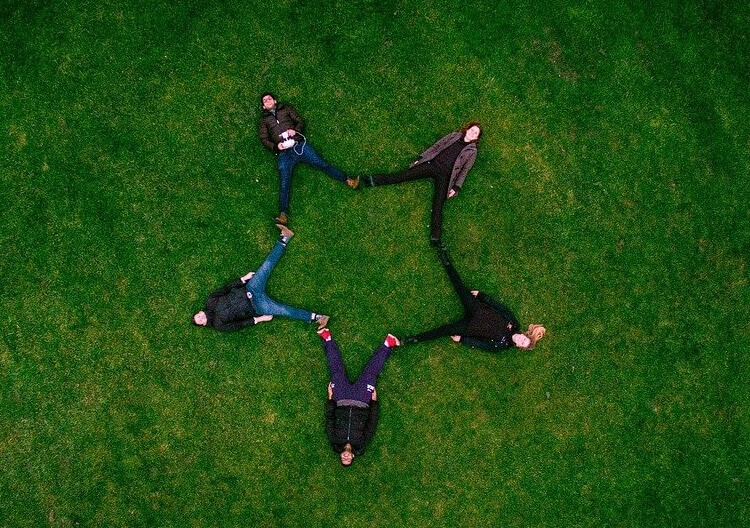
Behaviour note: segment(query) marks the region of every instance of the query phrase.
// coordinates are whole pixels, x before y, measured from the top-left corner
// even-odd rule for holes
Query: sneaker
[[[317,331],[318,335],[325,341],[327,341],[331,340],[331,333],[329,329],[327,328],[323,328],[318,330]]]
[[[276,224],[280,224],[285,226],[288,225],[288,216],[286,212],[280,212],[278,216],[275,219],[274,217],[274,221]]]
[[[284,224],[280,223],[275,224],[280,230],[280,234],[282,238],[285,242],[292,238],[293,235],[294,237],[294,232],[290,229]]]
[[[321,329],[325,328],[330,318],[329,316],[320,314],[318,316],[317,314],[315,321],[319,324],[318,328]]]
[[[355,189],[355,190],[359,188],[360,181],[359,177],[355,178],[347,178],[346,183],[350,188]]]
[[[404,338],[403,344],[406,345],[414,344],[418,343],[418,341],[415,337]]]
[[[400,346],[401,343],[397,337],[389,333],[386,337],[385,341],[384,342],[385,346],[391,348],[395,347]]]

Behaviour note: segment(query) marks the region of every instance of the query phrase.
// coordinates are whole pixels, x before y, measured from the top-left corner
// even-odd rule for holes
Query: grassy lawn
[[[5,0],[0,7],[0,475],[0,527],[99,527],[350,526],[405,527],[739,527],[750,518],[750,301],[747,262],[750,251],[750,6],[740,0],[519,2],[493,1],[221,1]],[[275,161],[258,141],[259,95],[268,89],[295,105],[307,122],[307,136],[320,154],[354,176],[402,169],[436,139],[473,119],[485,127],[477,160],[460,195],[446,204],[444,239],[465,282],[509,304],[523,324],[543,323],[549,331],[534,351],[493,355],[444,340],[396,350],[378,382],[382,413],[375,441],[350,469],[341,468],[324,435],[323,414],[328,373],[315,327],[282,318],[233,335],[199,330],[188,322],[212,290],[258,266],[274,243],[278,195]],[[273,298],[332,316],[330,326],[354,377],[386,333],[410,334],[456,318],[461,309],[428,242],[431,187],[427,181],[355,192],[308,166],[296,169],[290,223],[297,233],[268,285]]]

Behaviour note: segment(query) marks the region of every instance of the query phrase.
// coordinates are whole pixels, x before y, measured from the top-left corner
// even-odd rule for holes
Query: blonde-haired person
[[[449,278],[464,308],[464,314],[462,318],[401,340],[404,345],[419,343],[442,337],[450,336],[453,340],[468,346],[490,351],[496,351],[515,347],[526,350],[531,350],[547,331],[542,325],[531,324],[525,332],[520,331],[520,325],[513,313],[504,305],[478,290],[470,290],[465,287],[449,258],[445,248],[438,248],[438,254]]]

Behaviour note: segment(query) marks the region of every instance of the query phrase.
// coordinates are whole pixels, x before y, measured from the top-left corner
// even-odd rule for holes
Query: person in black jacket
[[[527,350],[533,349],[537,341],[543,337],[546,331],[543,326],[531,324],[526,332],[521,332],[519,323],[514,315],[506,306],[478,290],[471,291],[465,287],[449,258],[445,247],[438,247],[438,256],[463,306],[464,312],[463,317],[455,321],[403,339],[404,345],[423,342],[442,337],[449,336],[455,341],[471,347],[480,348],[489,351],[496,351],[514,347]]]
[[[266,284],[274,268],[282,256],[287,244],[294,233],[284,225],[278,225],[281,237],[257,272],[250,272],[233,282],[226,285],[210,295],[207,300],[204,309],[193,315],[193,322],[198,326],[210,327],[222,331],[236,331],[272,319],[274,315],[278,315],[311,322],[318,322],[320,329],[327,324],[329,317],[282,304],[270,298],[265,291]]]
[[[400,342],[395,336],[388,334],[383,344],[375,350],[370,360],[356,381],[350,382],[338,347],[327,328],[317,331],[324,341],[324,347],[331,376],[331,380],[328,385],[328,399],[326,403],[325,421],[327,437],[335,452],[340,454],[341,465],[350,466],[355,456],[363,454],[374,435],[379,417],[379,404],[375,387],[377,378],[390,355],[393,347],[399,346]]]
[[[300,162],[306,163],[325,172],[338,181],[345,182],[352,188],[357,188],[358,180],[350,178],[339,169],[327,163],[313,148],[302,133],[304,126],[301,116],[292,105],[278,102],[273,94],[266,92],[261,97],[262,116],[260,120],[259,133],[261,141],[265,148],[276,154],[277,158],[277,164],[280,177],[280,211],[279,216],[275,218],[275,222],[287,225],[288,219],[292,176],[294,167]]]

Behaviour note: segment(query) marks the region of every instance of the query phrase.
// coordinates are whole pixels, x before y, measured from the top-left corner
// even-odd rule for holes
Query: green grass
[[[750,517],[748,310],[750,127],[750,10],[744,2],[536,2],[276,2],[28,1],[0,5],[0,247],[0,468],[0,526],[204,527],[227,526],[593,526],[735,527]],[[324,436],[323,411],[327,373],[322,348],[311,326],[281,319],[231,336],[197,330],[188,320],[212,289],[260,264],[273,243],[278,184],[274,161],[257,140],[258,96],[269,88],[301,110],[315,149],[347,172],[365,174],[400,169],[440,136],[475,118],[485,125],[479,156],[460,196],[446,205],[445,240],[466,282],[507,302],[523,323],[544,322],[549,334],[532,353],[486,354],[441,341],[396,352],[380,378],[381,422],[372,446],[348,471],[340,467]],[[354,193],[304,165],[295,171],[291,222],[298,234],[268,285],[273,297],[334,316],[330,324],[353,376],[387,332],[415,332],[457,316],[460,308],[427,241],[430,187],[426,182]]]

